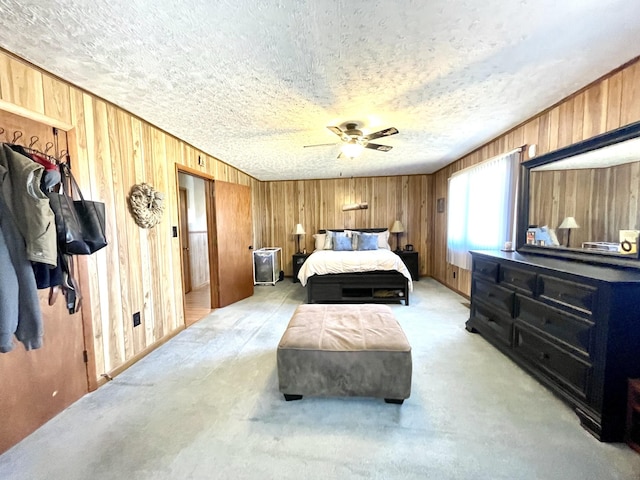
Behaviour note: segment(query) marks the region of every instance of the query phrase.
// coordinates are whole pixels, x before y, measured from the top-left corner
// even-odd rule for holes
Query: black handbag
[[[107,245],[105,233],[105,203],[83,199],[83,195],[68,166],[63,163],[59,165],[62,179],[59,192],[48,192],[49,202],[55,216],[56,228],[59,248],[62,253],[72,255],[86,255],[94,253]],[[73,186],[73,192],[79,196],[81,200],[74,200],[68,193],[69,181]]]

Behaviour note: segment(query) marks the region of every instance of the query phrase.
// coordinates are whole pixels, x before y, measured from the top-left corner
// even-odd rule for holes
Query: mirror
[[[638,245],[638,234],[640,230],[640,121],[575,144],[528,161],[522,164],[518,215],[517,246],[518,251],[570,258],[591,262],[628,265],[640,268]]]

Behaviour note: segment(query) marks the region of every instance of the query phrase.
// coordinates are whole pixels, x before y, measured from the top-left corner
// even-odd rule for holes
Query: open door
[[[217,299],[217,307],[223,307],[253,295],[254,291],[252,259],[253,240],[252,227],[251,192],[250,187],[216,180],[209,183],[209,197],[213,205],[211,209],[209,233],[214,232],[215,238],[210,242],[211,246],[210,257],[213,261],[211,271],[217,278],[216,282],[211,281],[212,293],[212,300]]]

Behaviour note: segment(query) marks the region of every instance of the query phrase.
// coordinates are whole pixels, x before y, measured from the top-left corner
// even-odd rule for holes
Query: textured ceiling
[[[405,0],[278,0],[274,1],[226,0],[103,0],[0,0],[0,46],[39,66],[126,109],[208,153],[262,180],[431,173],[640,54],[640,1],[618,0]],[[339,145],[307,148],[303,145],[329,143],[339,139],[324,126],[340,125],[349,120],[363,121],[365,133],[393,126],[401,133],[375,142],[393,146],[389,153],[367,150],[357,160],[337,159]]]

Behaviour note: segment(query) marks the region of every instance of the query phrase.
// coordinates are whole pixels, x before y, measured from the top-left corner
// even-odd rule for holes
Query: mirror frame
[[[640,248],[635,249],[637,255],[623,255],[601,251],[590,250],[588,253],[581,249],[571,249],[548,246],[543,247],[534,245],[526,244],[526,234],[529,224],[529,201],[530,175],[531,169],[587,152],[635,138],[640,137],[640,122],[636,122],[610,131],[531,159],[522,163],[520,169],[520,181],[518,197],[516,247],[517,252],[563,258],[595,264],[603,264],[624,267],[640,268]],[[640,247],[640,239],[638,241]]]

